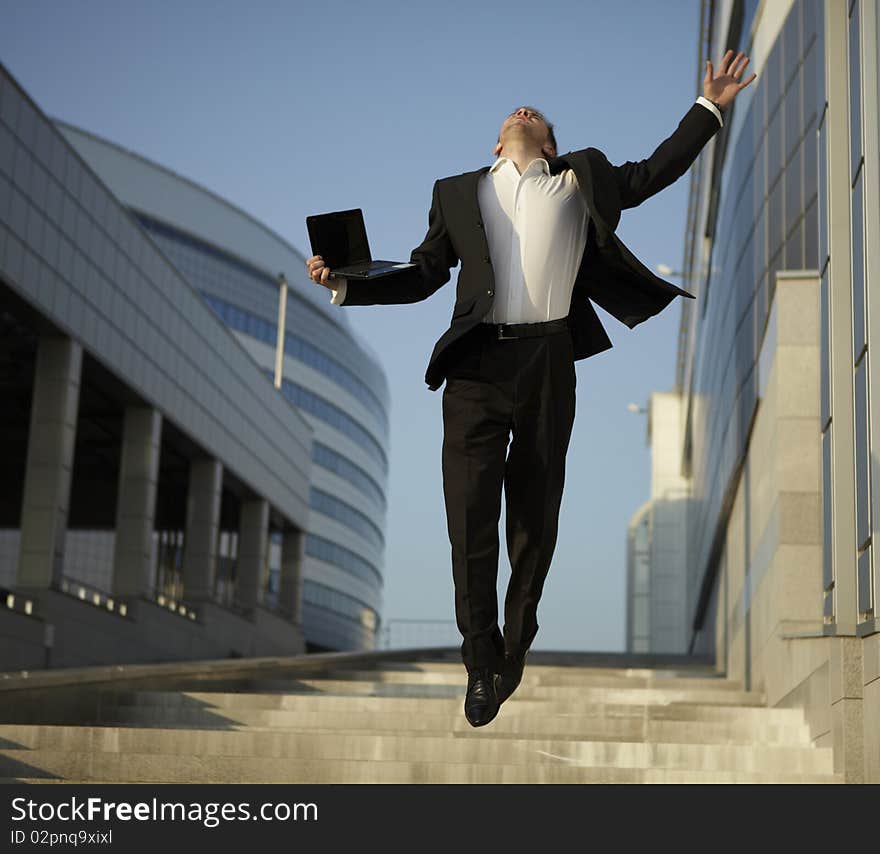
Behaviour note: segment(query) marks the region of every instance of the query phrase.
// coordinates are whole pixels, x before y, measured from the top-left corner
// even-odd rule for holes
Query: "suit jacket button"
[[[488,256],[484,256],[484,259],[483,259],[485,263],[490,263],[490,257]]]
[[[478,229],[482,229],[483,228],[483,224],[482,221],[477,221],[476,226],[477,224]]]
[[[494,292],[493,290],[487,290],[487,295],[491,296],[495,293]]]

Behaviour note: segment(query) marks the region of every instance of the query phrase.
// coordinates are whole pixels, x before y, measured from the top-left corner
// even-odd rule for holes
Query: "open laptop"
[[[331,271],[331,278],[373,279],[412,268],[415,263],[372,260],[361,208],[306,217],[306,222],[313,254],[322,256],[325,264]]]

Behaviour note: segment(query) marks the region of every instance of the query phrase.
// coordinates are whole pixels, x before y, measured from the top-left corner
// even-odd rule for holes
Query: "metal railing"
[[[417,619],[396,618],[385,621],[379,633],[379,649],[423,648],[432,647],[460,647],[462,640],[455,620],[441,619]]]

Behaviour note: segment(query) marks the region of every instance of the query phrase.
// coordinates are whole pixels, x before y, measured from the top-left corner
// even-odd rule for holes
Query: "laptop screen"
[[[326,265],[331,269],[358,263],[367,263],[371,261],[371,257],[361,208],[309,217],[307,221],[313,253],[322,256]]]

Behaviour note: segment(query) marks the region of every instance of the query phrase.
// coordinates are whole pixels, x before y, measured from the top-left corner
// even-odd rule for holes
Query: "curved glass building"
[[[386,379],[376,357],[351,329],[344,312],[334,311],[324,293],[305,276],[305,257],[272,230],[212,192],[136,154],[67,124],[55,123],[65,138],[131,213],[161,251],[221,319],[269,377],[274,376],[279,305],[279,273],[283,271],[289,281],[281,391],[313,428],[308,524],[302,578],[301,619],[308,650],[373,648],[379,630],[388,465],[389,393]],[[270,592],[278,589],[279,567],[278,542],[270,550]]]

